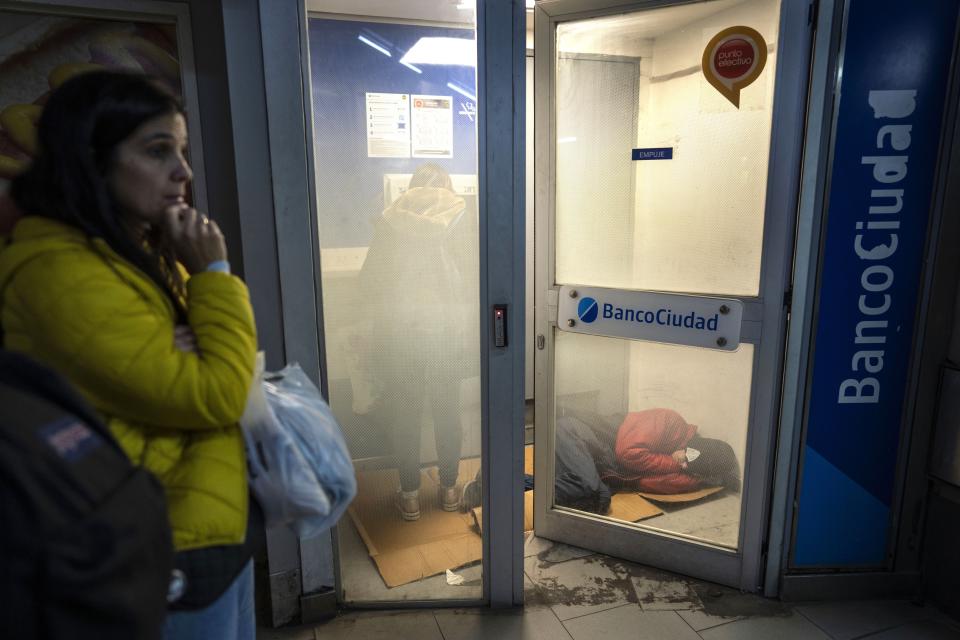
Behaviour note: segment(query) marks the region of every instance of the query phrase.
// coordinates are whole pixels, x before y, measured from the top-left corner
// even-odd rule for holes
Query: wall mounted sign
[[[366,92],[365,97],[367,140],[367,157],[372,158],[410,158],[409,95],[400,93],[376,93]]]
[[[412,157],[417,158],[453,158],[453,100],[451,96],[412,95]]]
[[[767,44],[759,32],[747,26],[735,26],[723,30],[711,39],[704,51],[702,59],[702,69],[707,81],[734,105],[739,108],[740,91],[755,81],[764,68],[767,57]]]
[[[732,351],[738,348],[744,307],[739,300],[580,286],[565,285],[560,287],[558,307],[558,328],[570,332],[685,345]]]
[[[673,147],[667,147],[665,148],[638,148],[632,150],[632,160],[636,161],[645,160],[668,160],[673,158]]]
[[[792,566],[810,568],[886,568],[893,561],[889,551],[892,510],[898,490],[898,462],[911,362],[916,356],[914,334],[945,103],[960,2],[940,0],[851,0],[844,39],[842,84],[838,102],[822,261],[818,281],[818,303]]]

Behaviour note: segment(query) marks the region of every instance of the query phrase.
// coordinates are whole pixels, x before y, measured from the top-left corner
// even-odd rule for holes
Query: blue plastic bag
[[[288,525],[301,538],[313,537],[333,526],[342,515],[356,494],[356,483],[353,465],[338,423],[319,391],[296,362],[275,373],[263,372],[263,356],[259,353],[256,376],[241,423],[247,448],[250,487],[263,509],[267,526]]]

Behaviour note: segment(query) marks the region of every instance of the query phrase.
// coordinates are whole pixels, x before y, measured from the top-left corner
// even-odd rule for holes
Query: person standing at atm
[[[422,416],[426,405],[432,416],[439,469],[440,488],[438,500],[443,511],[457,511],[461,494],[457,483],[462,441],[460,386],[465,378],[479,374],[479,359],[470,339],[478,334],[478,257],[476,221],[469,213],[462,198],[454,193],[450,175],[436,163],[421,165],[412,176],[409,186],[376,220],[372,242],[360,273],[360,286],[373,327],[367,363],[377,383],[379,398],[372,415],[391,436],[399,470],[398,506],[402,519],[409,521],[420,519],[420,463]]]

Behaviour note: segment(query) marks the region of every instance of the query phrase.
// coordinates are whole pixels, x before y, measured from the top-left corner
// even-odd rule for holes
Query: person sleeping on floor
[[[724,441],[700,436],[697,427],[686,422],[680,414],[670,409],[657,408],[627,413],[612,425],[600,416],[566,415],[557,418],[555,485],[555,504],[603,514],[608,513],[611,494],[623,491],[635,491],[657,494],[681,494],[712,486],[722,486],[734,491],[740,490],[739,464],[731,446]]]
[[[616,468],[601,473],[601,479],[618,488],[658,494],[674,494],[691,492],[709,486],[722,486],[734,491],[740,491],[739,464],[732,447],[724,441],[699,435],[697,426],[690,424],[678,413],[670,409],[656,408],[627,414],[617,432],[615,443]]]

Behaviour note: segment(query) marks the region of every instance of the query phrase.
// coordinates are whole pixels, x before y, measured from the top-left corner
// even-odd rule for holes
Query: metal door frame
[[[481,424],[483,484],[483,590],[482,600],[446,601],[398,601],[363,603],[372,607],[438,607],[488,604],[494,607],[521,605],[523,596],[523,516],[522,475],[524,415],[524,113],[512,106],[523,103],[525,87],[525,57],[524,4],[518,0],[485,0],[477,3],[478,162],[480,237]],[[273,181],[277,245],[292,248],[280,253],[280,289],[287,358],[302,353],[318,371],[323,390],[327,387],[319,279],[320,257],[313,167],[324,160],[314,156],[307,22],[308,12],[303,0],[259,0],[267,121]],[[508,346],[499,349],[493,345],[492,305],[508,304]],[[298,540],[285,536],[274,551],[287,557],[296,552]],[[334,543],[325,535],[311,542],[312,553],[328,553]],[[300,576],[310,571],[311,562],[299,548]],[[342,593],[335,551],[332,568],[338,599]]]
[[[738,551],[689,542],[664,533],[638,530],[631,525],[562,508],[553,508],[555,414],[553,377],[556,318],[555,248],[552,240],[555,226],[555,29],[559,22],[690,3],[653,0],[624,3],[617,0],[560,0],[537,5],[535,19],[536,135],[537,248],[537,276],[536,332],[545,337],[545,348],[537,352],[536,374],[537,444],[535,451],[535,524],[539,535],[753,592],[761,589],[779,406],[795,223],[797,209],[812,33],[810,0],[782,0],[777,48],[777,63],[763,237],[760,288],[758,297],[739,298],[744,302],[744,319],[741,340],[755,345]]]

